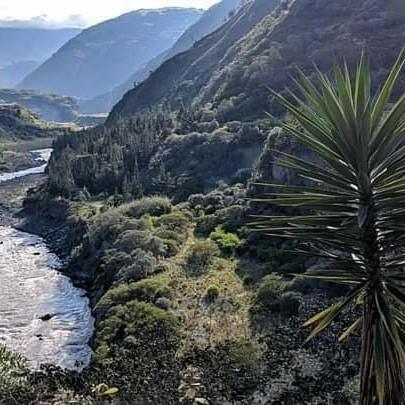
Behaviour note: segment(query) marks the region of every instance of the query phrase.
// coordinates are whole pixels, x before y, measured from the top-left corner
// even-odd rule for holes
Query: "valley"
[[[69,40],[14,89],[0,90],[0,283],[5,288],[0,299],[0,405],[50,404],[309,405],[405,405],[405,295],[404,272],[405,186],[404,177],[405,79],[405,16],[401,2],[326,0],[223,0],[206,9],[172,7],[132,11],[88,27]]]

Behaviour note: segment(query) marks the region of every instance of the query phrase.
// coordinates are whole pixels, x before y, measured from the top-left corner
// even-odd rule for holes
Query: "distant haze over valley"
[[[79,33],[81,29],[52,29],[54,30],[40,28],[6,27],[0,21],[0,87],[13,87],[38,66],[42,63],[56,51],[65,43]]]
[[[30,89],[61,94],[85,99],[93,97],[105,92],[118,85],[146,62],[167,49],[177,40],[186,29],[200,18],[203,10],[178,8],[168,8],[156,10],[140,10],[131,12],[88,28],[63,46],[43,64],[22,81],[18,87],[22,89]]]

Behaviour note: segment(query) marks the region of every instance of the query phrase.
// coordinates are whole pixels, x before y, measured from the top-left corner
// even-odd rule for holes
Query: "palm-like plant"
[[[300,80],[296,82],[302,96],[292,95],[292,102],[279,94],[273,93],[299,125],[285,124],[284,130],[318,156],[319,162],[310,161],[280,151],[276,165],[293,171],[308,181],[306,186],[267,185],[273,189],[257,201],[284,207],[296,207],[306,214],[295,216],[262,216],[253,224],[256,230],[267,235],[306,241],[314,254],[322,259],[322,269],[307,272],[307,276],[330,282],[342,283],[348,286],[348,293],[336,303],[307,321],[305,325],[313,328],[310,339],[321,332],[344,311],[355,305],[362,305],[361,316],[340,336],[341,341],[360,328],[362,333],[361,370],[361,404],[400,405],[405,404],[405,224],[405,94],[393,106],[389,102],[405,62],[403,51],[380,91],[373,97],[371,93],[371,75],[367,64],[362,57],[352,78],[347,67],[335,67],[333,81],[318,71],[316,83],[299,71]]]

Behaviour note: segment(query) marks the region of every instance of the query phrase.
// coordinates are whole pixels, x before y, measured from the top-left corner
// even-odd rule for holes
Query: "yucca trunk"
[[[374,405],[378,403],[376,386],[376,376],[374,370],[374,351],[373,344],[375,336],[378,314],[375,302],[371,292],[365,299],[364,307],[363,309],[364,315],[362,330],[362,349],[360,362],[361,370],[361,374],[360,401],[361,405]]]
[[[364,309],[364,318],[362,330],[361,374],[360,401],[360,405],[405,405],[405,399],[403,365],[397,356],[394,347],[387,351],[386,355],[391,357],[393,366],[388,375],[387,369],[385,378],[391,379],[391,383],[386,387],[382,401],[378,399],[377,387],[379,382],[376,373],[376,362],[374,350],[374,343],[376,338],[377,326],[380,320],[376,304],[372,294],[365,298]]]
[[[378,235],[376,221],[376,211],[371,192],[365,199],[364,212],[367,212],[362,229],[361,235],[364,248],[364,256],[365,262],[369,276],[369,284],[365,295],[363,307],[362,342],[362,348],[360,362],[361,370],[360,405],[405,405],[405,398],[403,365],[393,343],[389,337],[384,355],[388,358],[392,368],[384,371],[386,381],[383,400],[378,396],[377,388],[380,381],[376,373],[377,361],[376,363],[375,343],[378,338],[378,327],[382,321],[376,297],[382,296],[383,292],[383,277],[381,269],[381,251],[378,240]],[[359,219],[361,215],[359,212]]]

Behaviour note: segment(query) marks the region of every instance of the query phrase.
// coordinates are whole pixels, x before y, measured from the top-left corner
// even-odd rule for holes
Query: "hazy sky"
[[[155,8],[176,6],[183,7],[188,7],[207,8],[220,0],[0,0],[0,20],[30,20],[41,25],[52,24],[67,26],[83,26],[94,23],[117,16],[126,12],[143,8]]]

